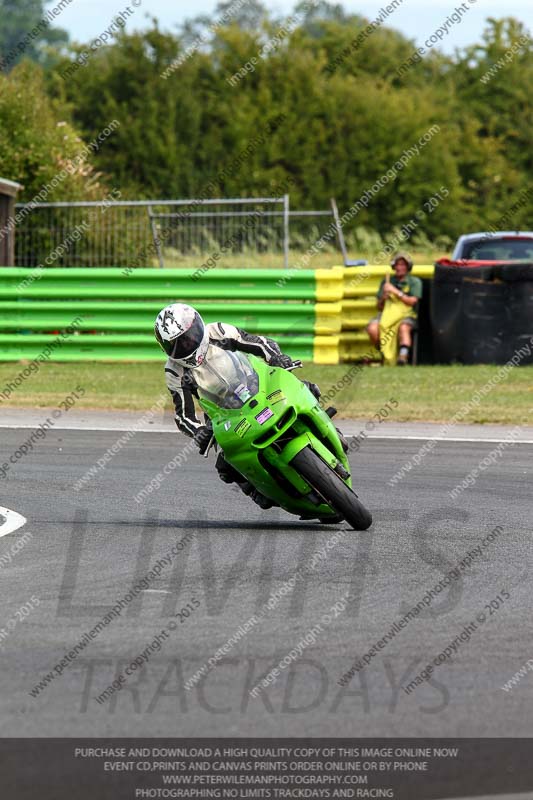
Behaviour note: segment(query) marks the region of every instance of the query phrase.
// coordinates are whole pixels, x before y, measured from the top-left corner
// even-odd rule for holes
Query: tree
[[[0,176],[22,183],[24,189],[20,199],[29,201],[45,187],[50,186],[45,199],[49,201],[66,200],[97,199],[105,195],[100,173],[95,170],[91,157],[81,156],[84,151],[84,143],[78,131],[70,123],[64,110],[51,100],[45,90],[41,67],[28,63],[23,63],[14,68],[8,76],[0,75]]]
[[[352,220],[353,227],[364,225],[385,235],[423,210],[425,202],[445,186],[448,197],[423,217],[423,231],[434,237],[443,233],[452,238],[467,228],[482,229],[500,219],[531,174],[531,51],[527,47],[499,69],[487,86],[479,79],[523,33],[517,27],[488,28],[478,49],[448,57],[434,51],[400,77],[396,69],[412,52],[413,42],[386,25],[367,30],[367,21],[354,15],[344,20],[337,6],[325,3],[293,26],[277,28],[274,19],[261,17],[261,25],[249,26],[235,19],[211,28],[210,39],[186,51],[181,36],[163,33],[156,24],[144,33],[121,33],[111,45],[99,49],[67,82],[59,77],[69,60],[48,71],[50,92],[71,109],[74,123],[90,140],[115,117],[122,125],[97,158],[98,166],[113,177],[115,185],[139,197],[261,196],[276,193],[279,185],[289,185],[292,206],[325,209],[334,195],[341,209],[347,210],[408,150],[413,150],[432,125],[440,129]],[[524,221],[531,212],[531,201],[520,210]],[[220,5],[211,23],[220,21]]]
[[[35,61],[45,62],[46,58],[46,51],[44,45],[60,45],[68,42],[68,33],[63,29],[51,27],[44,6],[43,0],[0,0],[0,18],[2,22],[0,29],[0,70],[6,72],[11,69],[25,57]]]
[[[252,31],[257,30],[268,16],[268,12],[264,4],[258,0],[249,0],[239,6],[236,0],[221,0],[217,5],[213,14],[213,21],[228,19],[228,24],[235,24],[243,30]],[[237,8],[236,12],[233,10]]]
[[[497,19],[489,18],[487,27],[483,35],[483,43],[466,49],[455,65],[453,75],[459,96],[464,104],[469,106],[481,123],[483,136],[495,136],[502,141],[507,151],[527,175],[533,173],[533,149],[532,145],[533,111],[531,96],[533,89],[533,43],[529,34],[521,22],[512,18]]]
[[[185,20],[181,27],[180,37],[184,46],[188,46],[199,37],[206,40],[210,38],[209,33],[216,35],[217,27],[222,26],[235,25],[242,30],[252,32],[258,30],[269,17],[268,11],[260,0],[247,0],[243,4],[236,0],[220,0],[217,4],[212,16],[202,15]]]

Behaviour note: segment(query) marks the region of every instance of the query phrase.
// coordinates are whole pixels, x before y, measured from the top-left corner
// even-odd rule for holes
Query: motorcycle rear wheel
[[[372,523],[372,515],[363,505],[352,490],[347,486],[339,475],[332,469],[309,447],[305,447],[292,460],[291,465],[324,500],[332,508],[344,517],[354,530],[363,531],[368,529]]]

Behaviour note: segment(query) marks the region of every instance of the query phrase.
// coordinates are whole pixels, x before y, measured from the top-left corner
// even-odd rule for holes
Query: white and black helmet
[[[193,368],[200,366],[203,362],[209,345],[209,336],[202,318],[194,308],[184,304],[171,304],[163,309],[158,315],[155,322],[155,336],[161,347],[170,358],[177,360],[182,366]]]

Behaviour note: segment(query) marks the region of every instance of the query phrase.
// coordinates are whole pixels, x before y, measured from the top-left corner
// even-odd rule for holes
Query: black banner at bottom
[[[474,798],[530,792],[533,798],[532,739],[226,739],[145,739],[141,738],[85,739],[0,739],[0,771],[3,797],[15,800],[154,800],[161,798],[196,800],[203,798],[239,799],[262,798],[279,799],[392,798],[399,800],[433,800],[449,798]]]

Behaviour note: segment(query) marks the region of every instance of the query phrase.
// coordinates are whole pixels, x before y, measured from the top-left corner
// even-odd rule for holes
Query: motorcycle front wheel
[[[291,465],[304,479],[323,499],[329,505],[347,521],[354,530],[363,531],[368,529],[372,523],[372,515],[363,505],[352,490],[347,486],[339,475],[330,467],[309,447],[305,447],[292,460]]]

